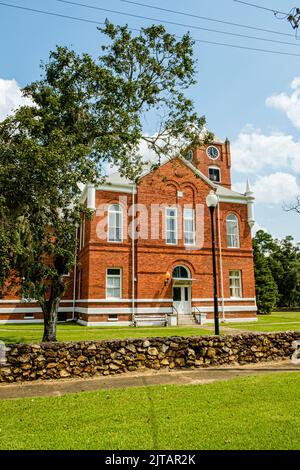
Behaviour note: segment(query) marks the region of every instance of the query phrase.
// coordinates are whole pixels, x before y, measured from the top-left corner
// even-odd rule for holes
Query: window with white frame
[[[106,274],[106,298],[109,299],[120,299],[121,297],[121,269],[119,268],[108,268]]]
[[[220,168],[214,166],[210,166],[212,167],[209,167],[208,172],[209,179],[214,182],[219,182],[221,181],[221,177]]]
[[[234,270],[229,272],[230,290],[230,298],[241,298],[242,296],[242,282],[241,271],[237,270]]]
[[[81,220],[79,232],[79,250],[83,249],[85,244],[85,216],[84,214]]]
[[[195,216],[194,209],[190,208],[184,208],[184,244],[187,245],[195,245]]]
[[[109,207],[108,212],[108,241],[111,242],[122,242],[123,240],[123,211],[121,206],[117,204],[114,204]]]
[[[239,248],[240,246],[239,233],[239,229],[238,220],[237,216],[233,214],[229,214],[226,219],[226,223],[227,243],[227,247],[232,248]]]
[[[166,243],[169,244],[176,244],[177,242],[177,208],[166,208]]]

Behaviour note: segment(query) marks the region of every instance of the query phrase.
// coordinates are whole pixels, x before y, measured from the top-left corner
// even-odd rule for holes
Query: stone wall
[[[59,342],[55,343],[28,344],[15,344],[8,347],[6,353],[6,363],[0,364],[0,382],[32,381],[38,379],[56,379],[70,377],[88,377],[98,375],[111,375],[148,368],[157,370],[163,369],[209,367],[208,366],[241,364],[290,359],[294,351],[292,342],[300,339],[300,332],[281,332],[269,334],[243,334],[220,336],[204,336],[134,339],[106,341]]]

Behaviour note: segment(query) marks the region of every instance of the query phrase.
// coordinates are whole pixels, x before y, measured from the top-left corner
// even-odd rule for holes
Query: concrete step
[[[196,323],[194,316],[190,314],[191,315],[185,314],[187,315],[178,315],[178,325],[195,325]]]

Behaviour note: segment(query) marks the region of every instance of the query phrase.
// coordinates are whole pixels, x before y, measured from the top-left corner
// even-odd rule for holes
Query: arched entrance
[[[173,305],[179,315],[191,315],[191,283],[192,281],[189,269],[186,267],[181,265],[175,267],[172,274],[173,301]]]

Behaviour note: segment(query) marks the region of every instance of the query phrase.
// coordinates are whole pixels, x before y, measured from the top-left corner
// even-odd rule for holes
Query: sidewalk
[[[29,397],[48,396],[59,396],[71,393],[76,393],[88,391],[94,391],[106,389],[174,384],[180,385],[203,384],[210,383],[216,381],[229,380],[237,377],[282,372],[300,372],[300,365],[294,365],[290,360],[270,363],[251,364],[244,366],[233,366],[213,367],[197,369],[167,370],[156,371],[150,370],[142,371],[139,373],[134,372],[110,377],[103,376],[85,379],[69,379],[45,381],[37,380],[39,381],[10,384],[0,384],[0,399],[12,399]]]

